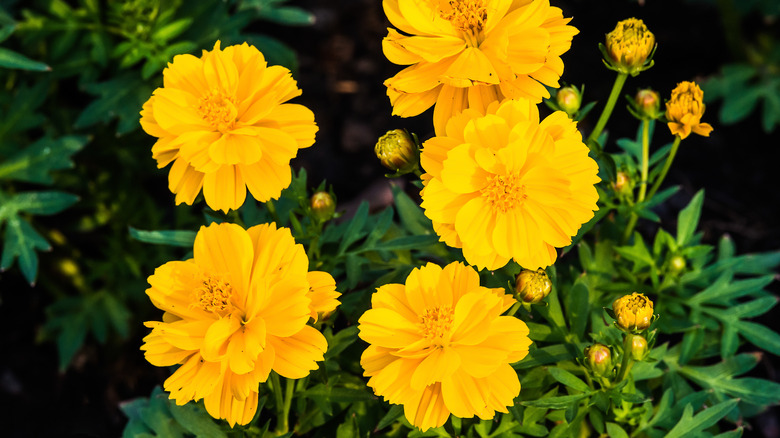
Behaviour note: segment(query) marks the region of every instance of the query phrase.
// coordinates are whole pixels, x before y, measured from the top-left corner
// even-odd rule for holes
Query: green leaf
[[[532,368],[541,365],[573,359],[576,356],[563,344],[553,345],[530,350],[528,355],[522,360],[512,365],[515,370]]]
[[[720,121],[725,124],[732,124],[740,121],[746,118],[753,111],[759,100],[763,96],[764,92],[763,87],[741,85],[739,88],[735,87],[725,96],[719,114]]]
[[[432,235],[417,235],[413,236],[406,236],[395,239],[389,241],[381,242],[372,248],[361,248],[361,251],[370,250],[375,250],[379,251],[383,250],[387,251],[402,250],[420,249],[434,244],[438,242],[439,240],[438,236]]]
[[[623,428],[619,425],[611,422],[607,422],[606,427],[607,433],[610,438],[629,438],[629,436]]]
[[[48,137],[42,138],[0,163],[0,179],[5,179],[44,184],[50,184],[54,182],[49,172],[56,170],[69,169],[73,167],[71,156],[82,148],[87,142],[87,136],[64,136],[55,140]]]
[[[313,24],[315,21],[314,15],[302,9],[295,7],[277,7],[263,10],[257,15],[261,18],[284,25],[293,26],[307,26]]]
[[[696,294],[688,300],[690,306],[694,307],[703,303],[713,303],[728,304],[728,300],[736,299],[762,291],[764,287],[770,284],[774,279],[774,275],[768,275],[744,280],[730,281],[731,277],[730,273],[726,272],[717,279],[711,286]]]
[[[704,190],[699,190],[694,196],[690,202],[685,208],[681,210],[678,216],[677,231],[677,238],[676,238],[678,246],[682,247],[689,244],[694,234],[700,218],[704,197]]]
[[[251,34],[243,34],[247,42],[257,47],[264,55],[269,65],[279,65],[284,66],[291,70],[296,77],[298,66],[298,61],[296,53],[291,47],[274,38],[265,35]]]
[[[99,83],[92,83],[85,86],[86,92],[97,97],[82,111],[74,124],[74,128],[79,129],[87,128],[99,123],[108,123],[118,117],[117,135],[123,135],[139,128],[139,113],[144,103],[152,93],[152,89],[148,83],[138,78],[134,72],[127,72],[107,81]]]
[[[410,198],[400,187],[393,185],[391,189],[393,194],[396,210],[398,213],[401,223],[410,233],[415,235],[434,234],[432,228],[432,223],[430,219],[426,217],[421,207]]]
[[[737,329],[742,336],[759,348],[766,350],[776,355],[780,355],[780,335],[763,325],[747,321],[740,321],[742,320],[736,322]]]
[[[587,285],[582,281],[577,281],[569,291],[567,298],[568,300],[567,313],[571,327],[571,330],[579,339],[583,339],[589,318],[589,293]]]
[[[61,212],[75,203],[79,198],[72,194],[56,191],[45,191],[43,192],[28,192],[20,193],[15,195],[7,201],[11,207],[18,211],[22,211],[36,215],[52,215]],[[7,203],[6,207],[10,206]]]
[[[0,67],[15,69],[34,71],[51,71],[50,67],[44,63],[32,60],[23,55],[4,48],[0,47]]]
[[[403,415],[404,409],[402,405],[391,405],[390,409],[387,413],[380,421],[376,427],[375,431],[379,431],[392,424]]]
[[[587,392],[591,391],[590,387],[583,381],[577,377],[573,374],[561,368],[555,367],[551,367],[547,370],[553,378],[560,383],[568,387],[581,392]]]
[[[678,423],[667,433],[666,438],[683,438],[702,431],[716,424],[719,420],[727,415],[738,403],[739,399],[732,399],[712,406],[693,416],[693,407],[689,404],[685,407],[682,417]]]
[[[338,254],[343,255],[349,246],[361,238],[364,234],[362,231],[367,219],[369,210],[369,205],[367,201],[362,201],[355,214],[349,223],[343,236],[338,249]]]
[[[635,266],[639,267],[644,266],[653,266],[655,262],[641,236],[638,232],[634,232],[634,244],[630,246],[613,247],[618,254],[635,263]]]
[[[201,403],[190,402],[182,406],[177,405],[169,402],[169,408],[173,418],[185,429],[196,436],[206,436],[216,438],[226,438],[228,436],[207,412],[203,407]]]
[[[6,219],[6,226],[2,256],[0,259],[0,272],[8,269],[18,257],[20,268],[24,276],[31,285],[35,284],[38,268],[38,259],[35,249],[48,251],[52,248],[47,241],[36,231],[32,227],[28,222],[14,215]]]
[[[193,18],[182,18],[165,25],[154,31],[151,36],[153,40],[164,44],[168,41],[178,36],[190,27],[193,21]]]
[[[308,389],[301,393],[304,396],[310,398],[322,398],[332,403],[346,403],[366,401],[372,399],[373,395],[364,389],[341,387],[334,387],[323,384],[318,384]]]
[[[577,402],[591,395],[591,392],[579,394],[553,397],[549,397],[533,400],[521,401],[520,404],[526,406],[554,409],[561,409],[566,408],[572,404]]]
[[[129,232],[132,238],[147,243],[167,245],[181,247],[192,248],[196,237],[196,232],[184,230],[167,230],[163,231],[159,230],[154,231],[140,230],[129,226]]]
[[[770,134],[774,129],[775,125],[780,124],[780,85],[777,85],[772,89],[767,90],[763,97],[764,97],[762,112],[762,126],[765,132]]]

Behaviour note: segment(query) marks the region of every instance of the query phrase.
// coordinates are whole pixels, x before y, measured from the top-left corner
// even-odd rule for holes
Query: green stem
[[[586,144],[590,144],[591,141],[596,141],[599,137],[610,117],[627,77],[627,73],[618,73],[607,102],[599,118],[595,127],[586,140]]]
[[[620,369],[615,382],[616,384],[622,381],[625,377],[633,365],[632,358],[631,359],[632,336],[625,333],[623,344],[623,350]]]
[[[666,176],[671,165],[675,157],[681,141],[681,137],[675,135],[675,139],[670,152],[665,162],[661,172],[657,178],[648,195],[647,198],[651,199],[661,185]]]
[[[286,387],[284,403],[283,409],[284,413],[283,424],[283,430],[282,434],[286,433],[289,429],[289,415],[290,411],[295,388],[295,381],[291,379],[286,379]]]
[[[277,416],[276,435],[282,435],[288,432],[288,426],[287,412],[285,409],[286,401],[282,394],[281,383],[278,374],[272,371],[270,375],[276,404]]]
[[[647,186],[649,159],[649,133],[650,119],[643,119],[642,124],[643,128],[642,139],[641,176],[640,187],[637,203],[638,204],[644,201],[646,193]],[[629,239],[638,220],[638,216],[636,213],[632,213],[626,228],[624,232],[622,242],[625,244]]]
[[[277,223],[277,226],[280,226],[280,222],[273,200],[269,199],[265,204],[266,207],[276,223]]]

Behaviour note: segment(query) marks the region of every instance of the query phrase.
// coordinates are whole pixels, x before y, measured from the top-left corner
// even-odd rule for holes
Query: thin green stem
[[[641,168],[641,174],[640,189],[637,201],[638,204],[644,201],[646,193],[647,185],[649,161],[649,135],[650,119],[643,119],[642,124],[642,145]],[[622,242],[625,244],[629,239],[638,220],[638,216],[636,213],[632,213],[623,235]]]
[[[265,204],[266,207],[274,220],[277,224],[280,224],[280,221],[273,200],[269,199]]]
[[[625,73],[618,73],[607,102],[599,118],[595,127],[586,140],[586,144],[587,144],[598,139],[609,119],[628,75]]]
[[[670,152],[659,175],[647,196],[648,200],[652,198],[659,188],[664,180],[673,161],[675,157],[681,141],[681,137],[676,136]]]
[[[287,433],[289,429],[289,415],[293,398],[295,387],[295,380],[290,379],[286,379],[286,388],[283,409],[284,413],[283,422],[283,430],[281,434]]]
[[[620,369],[618,373],[617,378],[615,382],[616,384],[622,381],[625,377],[633,365],[633,362],[631,357],[632,337],[631,335],[625,334],[623,344],[623,350]]]
[[[270,376],[276,404],[277,416],[276,432],[278,436],[287,433],[288,425],[287,414],[285,411],[285,404],[286,402],[282,394],[281,383],[278,374],[274,372],[271,372]]]

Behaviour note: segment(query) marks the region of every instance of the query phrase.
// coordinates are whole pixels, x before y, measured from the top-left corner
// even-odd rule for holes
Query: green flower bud
[[[540,269],[534,270],[524,270],[517,275],[515,288],[516,298],[526,303],[533,304],[540,302],[550,293],[552,286],[551,282],[544,269]]]
[[[651,89],[640,89],[634,97],[634,109],[641,119],[657,119],[663,114],[660,110],[661,99],[659,94],[655,91]]]
[[[686,266],[686,260],[681,256],[677,255],[671,258],[669,270],[675,274],[680,273]]]
[[[558,107],[563,111],[564,111],[571,117],[579,111],[582,100],[581,92],[575,87],[571,86],[566,86],[559,90],[556,95],[556,102]]]
[[[605,345],[599,343],[586,348],[585,351],[586,360],[588,365],[595,375],[604,377],[608,377],[613,367],[612,364],[611,350]]]
[[[335,202],[332,196],[327,192],[321,191],[311,195],[310,204],[314,216],[318,221],[324,222],[332,218],[335,212],[336,208]]]
[[[642,361],[646,355],[648,346],[647,342],[645,338],[639,335],[632,335],[631,344],[631,349],[630,353],[632,358],[636,361]]]
[[[419,155],[418,148],[411,136],[404,130],[397,129],[389,131],[379,139],[375,146],[375,153],[385,167],[399,174],[403,174],[411,172],[418,166],[419,160]]]
[[[627,173],[623,171],[618,171],[616,175],[616,179],[613,184],[615,189],[617,193],[626,193],[630,192],[631,188],[631,181]]]

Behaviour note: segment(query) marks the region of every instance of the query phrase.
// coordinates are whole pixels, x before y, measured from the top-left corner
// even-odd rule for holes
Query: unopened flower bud
[[[558,108],[565,112],[570,116],[572,116],[578,112],[580,108],[582,99],[581,92],[576,87],[570,86],[566,86],[559,90],[556,95],[556,101]]]
[[[634,99],[634,107],[638,115],[643,119],[656,119],[661,116],[660,105],[660,95],[652,89],[642,89],[637,92]]]
[[[312,195],[310,202],[310,205],[314,216],[318,221],[324,222],[330,219],[335,212],[336,206],[333,197],[327,192],[321,191]]]
[[[643,21],[635,18],[629,18],[618,23],[613,31],[606,35],[606,49],[602,50],[605,56],[605,61],[611,69],[634,76],[651,67],[653,63],[651,58],[656,45],[653,33],[648,30]]]
[[[626,192],[630,190],[630,180],[626,172],[622,171],[618,171],[616,175],[616,179],[614,183],[614,187],[617,192]]]
[[[608,377],[610,372],[612,369],[612,362],[611,351],[606,345],[600,344],[595,344],[585,349],[585,354],[588,366],[597,376]]]
[[[646,354],[648,346],[647,342],[645,338],[639,335],[632,335],[631,344],[631,349],[630,353],[632,358],[636,361],[642,361]]]
[[[673,273],[678,273],[680,272],[685,268],[686,264],[685,259],[681,256],[678,255],[671,258],[670,263],[670,271]]]
[[[375,146],[375,153],[385,167],[399,174],[410,173],[418,166],[419,158],[418,148],[411,136],[405,131],[400,129],[396,129],[387,132],[386,134],[379,138]]]
[[[515,289],[517,298],[526,303],[533,304],[540,302],[551,292],[552,284],[544,269],[540,269],[534,270],[524,270],[517,275]]]
[[[643,331],[649,327],[653,319],[653,302],[643,294],[635,292],[630,295],[626,295],[614,301],[612,307],[618,326],[622,329],[629,332],[638,333]]]

